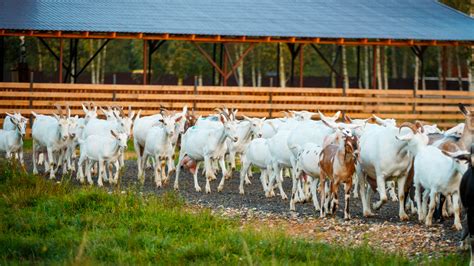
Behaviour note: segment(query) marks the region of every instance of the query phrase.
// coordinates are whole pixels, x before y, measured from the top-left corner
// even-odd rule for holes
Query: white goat
[[[225,141],[228,137],[234,141],[238,140],[235,133],[235,126],[233,121],[228,121],[226,117],[220,114],[220,124],[202,123],[191,128],[183,135],[176,173],[174,188],[179,190],[179,176],[182,164],[186,156],[189,157],[196,162],[204,161],[206,180],[206,185],[205,190],[207,194],[211,192],[209,181],[215,177],[215,176],[212,166],[213,159],[218,161],[222,171],[222,178],[218,187],[218,191],[222,191],[227,173],[224,159],[227,148]],[[194,177],[194,183],[196,191],[202,191],[197,181],[197,177],[198,169],[195,170]]]
[[[9,116],[9,120],[11,124],[15,126],[15,128],[6,130],[4,129],[0,129],[0,152],[6,152],[6,158],[9,159],[13,156],[19,159],[20,163],[24,166],[23,155],[23,137],[25,136],[25,132],[27,120],[26,119],[22,119],[20,114],[20,117],[16,116]]]
[[[454,159],[444,154],[441,150],[436,147],[428,145],[429,140],[420,123],[415,124],[407,123],[402,124],[400,128],[407,127],[413,131],[401,136],[397,136],[397,139],[408,142],[408,149],[412,152],[415,157],[414,162],[414,177],[415,197],[418,208],[418,217],[419,221],[424,221],[427,226],[431,225],[433,216],[439,192],[445,196],[452,195],[455,218],[454,223],[455,229],[461,230],[459,199],[459,187],[462,176],[467,169],[467,164],[462,164]],[[428,199],[429,195],[429,209],[427,214],[425,213]],[[421,197],[421,188],[424,188],[423,197],[423,203]]]
[[[396,139],[399,130],[395,125],[395,121],[390,119],[383,120],[375,116],[376,122],[381,126],[372,126],[368,129],[366,128],[360,139],[360,154],[358,163],[356,167],[358,177],[360,185],[360,191],[364,216],[373,216],[370,205],[369,206],[370,196],[370,189],[368,190],[369,196],[365,192],[365,185],[368,180],[372,188],[377,190],[380,196],[380,200],[372,206],[377,210],[388,200],[386,192],[386,181],[397,177],[399,205],[399,216],[402,221],[408,219],[404,206],[405,190],[404,190],[406,182],[412,162],[413,157],[407,148],[407,143]]]
[[[173,164],[172,159],[174,152],[172,139],[177,132],[175,130],[175,124],[183,117],[179,117],[177,121],[173,117],[165,116],[163,120],[159,120],[159,124],[149,129],[146,137],[145,146],[143,150],[143,154],[141,160],[141,169],[145,169],[145,164],[149,157],[153,157],[154,161],[155,183],[157,187],[161,187],[163,182],[167,182],[169,175],[165,175],[165,163],[168,163],[168,170],[174,169],[173,165],[170,166],[169,163]],[[145,178],[145,171],[143,171],[143,181]]]
[[[248,146],[252,139],[262,137],[262,128],[265,118],[260,119],[258,118],[251,118],[244,116],[244,121],[240,121],[236,126],[236,135],[239,141],[235,142],[231,140],[227,140],[228,151],[230,164],[231,166],[230,173],[235,170],[236,164],[236,157],[237,155],[241,156],[247,146]]]
[[[118,182],[119,168],[118,161],[119,157],[127,147],[127,135],[124,133],[118,133],[111,129],[110,134],[113,137],[102,135],[90,135],[85,140],[81,139],[79,140],[80,146],[80,156],[78,164],[78,177],[81,183],[84,183],[83,163],[86,162],[86,173],[89,184],[93,184],[91,176],[91,162],[98,162],[99,167],[98,182],[98,186],[103,186],[102,178],[105,173],[106,164],[115,163],[116,172],[112,181],[116,184]]]
[[[240,178],[239,193],[244,195],[244,179],[248,185],[249,183],[247,180],[247,175],[252,165],[259,167],[261,172],[260,179],[264,192],[267,197],[274,196],[273,188],[268,188],[269,177],[273,175],[272,164],[272,156],[268,144],[268,140],[263,138],[257,138],[253,139],[247,147],[242,155],[242,165],[240,173]],[[281,195],[284,195],[284,192],[280,181],[278,185]]]
[[[69,136],[69,122],[67,117],[54,114],[54,117],[36,114],[37,113],[31,112],[35,117],[34,123],[32,128],[33,148],[33,173],[38,174],[37,165],[37,160],[40,152],[41,153],[47,152],[47,160],[45,166],[45,170],[50,173],[50,179],[54,179],[56,170],[55,168],[56,162],[61,163],[63,151],[67,143]],[[56,161],[55,155],[58,157]]]
[[[302,180],[310,183],[310,189],[314,207],[316,211],[320,211],[320,206],[316,192],[320,177],[319,157],[322,150],[322,147],[317,144],[313,143],[308,143],[299,149],[296,161],[296,167],[295,174],[297,181]],[[290,200],[290,210],[295,212],[295,202],[296,204],[295,194],[293,194]]]

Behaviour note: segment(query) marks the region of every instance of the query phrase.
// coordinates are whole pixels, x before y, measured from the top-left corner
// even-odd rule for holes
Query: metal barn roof
[[[0,30],[74,31],[135,33],[219,35],[226,36],[258,36],[312,38],[341,38],[400,39],[453,41],[474,41],[474,19],[433,0],[153,0],[22,0],[1,0],[0,5]]]

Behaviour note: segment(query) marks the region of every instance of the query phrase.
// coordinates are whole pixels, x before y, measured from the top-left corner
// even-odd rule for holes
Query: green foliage
[[[109,193],[96,187],[78,187],[65,180],[58,185],[41,177],[22,173],[14,164],[1,160],[0,168],[0,263],[5,264],[149,264],[235,264],[285,264],[406,265],[415,263],[401,256],[373,251],[369,247],[351,248],[343,248],[289,237],[277,232],[266,230],[262,233],[247,229],[241,229],[238,221],[220,218],[211,214],[209,210],[196,210],[189,206],[175,193],[166,193],[162,196],[142,195],[137,189],[131,188],[127,193],[113,192]],[[456,264],[467,263],[467,258],[444,257],[435,264]],[[419,263],[431,264],[431,261],[415,261]]]

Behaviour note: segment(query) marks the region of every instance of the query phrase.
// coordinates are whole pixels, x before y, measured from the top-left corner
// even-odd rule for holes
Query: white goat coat
[[[15,130],[0,130],[0,152],[6,152],[8,157],[11,153],[15,153],[21,151],[23,146],[23,140],[19,131],[15,126]]]
[[[174,151],[171,139],[172,136],[167,133],[165,128],[161,126],[156,126],[149,129],[148,132],[145,143],[144,152],[144,156],[148,155],[151,156],[158,156],[163,158],[173,156]]]
[[[453,159],[445,155],[437,148],[433,146],[427,146],[423,148],[416,154],[414,162],[415,171],[414,176],[414,182],[419,183],[426,189],[434,190],[443,194],[448,195],[456,191],[458,191],[462,175],[467,169],[467,164],[459,164]]]
[[[303,121],[299,122],[289,135],[287,144],[290,149],[292,153],[295,157],[297,156],[299,149],[308,143],[314,143],[322,147],[324,140],[324,138],[334,132],[334,129],[327,126],[321,121],[316,121],[310,120],[308,121]]]
[[[80,143],[81,157],[84,156],[90,160],[95,161],[99,161],[112,162],[118,159],[119,155],[121,154],[120,150],[119,143],[114,137],[105,136],[101,135],[92,135],[87,137],[83,142],[81,139]]]

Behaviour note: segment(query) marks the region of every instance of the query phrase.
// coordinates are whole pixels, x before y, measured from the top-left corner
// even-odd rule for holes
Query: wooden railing
[[[159,86],[125,85],[69,84],[34,83],[0,83],[0,122],[3,122],[5,112],[18,111],[29,118],[31,111],[47,114],[55,112],[54,104],[69,104],[72,110],[72,114],[82,115],[81,103],[92,101],[101,106],[117,105],[126,107],[130,106],[135,110],[142,109],[142,115],[150,115],[158,112],[161,105],[176,111],[186,105],[191,109],[194,105],[196,114],[209,114],[217,107],[226,106],[230,108],[238,108],[240,113],[248,116],[267,117],[281,117],[286,110],[307,110],[314,111],[319,110],[331,114],[338,110],[344,111],[353,118],[367,118],[372,114],[394,118],[401,122],[408,120],[422,120],[435,123],[444,128],[453,126],[462,121],[463,117],[458,110],[457,103],[463,103],[474,107],[474,92],[454,91],[417,91],[415,96],[412,90],[377,90],[349,89],[344,97],[341,89],[295,88],[212,87],[208,86],[197,87],[189,86]]]

